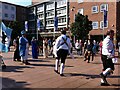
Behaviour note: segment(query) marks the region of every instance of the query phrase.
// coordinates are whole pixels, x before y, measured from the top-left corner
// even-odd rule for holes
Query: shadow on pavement
[[[23,72],[24,71],[23,68],[32,68],[34,67],[24,66],[6,66],[6,69],[3,69],[2,72]]]
[[[2,81],[2,86],[3,90],[5,88],[10,88],[8,89],[13,88],[22,88],[26,85],[31,85],[29,84],[28,83],[24,81],[16,82],[15,80],[8,78],[0,77],[0,78]]]
[[[33,59],[35,60],[31,59],[33,60],[29,60],[27,61],[34,62],[51,62],[46,60],[41,60]]]
[[[100,76],[98,75],[84,74],[76,73],[71,73],[66,75],[69,77],[72,76],[84,76],[88,78],[95,79],[96,78],[100,78]],[[120,76],[112,75],[114,76],[109,76],[106,78],[120,78]]]
[[[31,64],[29,65],[36,66],[40,66],[51,67],[55,67],[55,64]],[[67,67],[75,67],[73,66],[64,66]]]

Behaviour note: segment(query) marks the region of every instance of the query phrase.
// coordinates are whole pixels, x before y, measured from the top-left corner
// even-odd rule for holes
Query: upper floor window
[[[37,10],[39,11],[43,11],[44,10],[43,7],[38,7]]]
[[[16,9],[13,7],[11,7],[11,10],[14,11]]]
[[[48,4],[46,8],[49,9],[54,8],[54,3],[50,4]]]
[[[98,13],[98,6],[92,6],[92,13]]]
[[[109,11],[108,10],[108,4],[101,4],[100,9],[101,12],[103,12],[103,10]]]
[[[64,5],[67,3],[66,0],[59,0],[57,3],[57,7]]]
[[[92,22],[92,25],[93,29],[98,29],[98,22]]]
[[[6,5],[4,5],[5,9],[8,9],[8,6]]]
[[[83,3],[83,0],[78,0],[78,3]]]
[[[83,8],[81,9],[79,9],[78,12],[79,13],[83,15]]]

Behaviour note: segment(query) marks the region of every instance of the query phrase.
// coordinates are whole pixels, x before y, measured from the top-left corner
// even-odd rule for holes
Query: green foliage
[[[13,29],[11,37],[12,40],[16,38],[16,37],[21,35],[21,31],[22,31],[24,27],[22,26],[24,26],[22,22],[14,21],[15,22],[11,22],[8,26],[9,27],[12,29]]]
[[[75,36],[79,39],[86,39],[88,36],[90,30],[92,30],[92,21],[89,21],[87,14],[86,16],[85,16],[81,14],[78,13],[75,17],[75,22],[71,24],[71,28],[70,29],[73,35],[74,36]]]

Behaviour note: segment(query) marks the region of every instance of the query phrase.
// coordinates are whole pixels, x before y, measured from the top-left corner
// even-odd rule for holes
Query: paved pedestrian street
[[[69,56],[67,59],[65,69],[64,71],[65,77],[62,77],[54,72],[54,65],[55,59],[54,59],[51,57],[50,57],[46,59],[42,58],[42,56],[39,56],[39,59],[38,59],[33,60],[29,54],[29,63],[30,61],[31,65],[22,65],[21,62],[17,62],[13,61],[12,62],[13,52],[9,52],[7,53],[3,53],[4,62],[6,63],[7,67],[6,69],[0,72],[0,73],[2,80],[2,88],[70,88],[74,90],[74,89],[87,88],[96,88],[94,89],[101,88],[120,88],[120,70],[118,70],[120,67],[120,58],[115,66],[115,69],[114,74],[108,77],[107,79],[111,86],[100,86],[100,77],[99,75],[102,69],[102,65],[99,54],[96,56],[94,60],[89,63],[85,62],[82,57],[75,55],[75,60],[72,60]]]

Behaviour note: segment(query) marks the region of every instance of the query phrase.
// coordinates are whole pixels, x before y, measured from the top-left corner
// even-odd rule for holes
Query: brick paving
[[[82,57],[75,55],[75,60],[72,60],[72,59],[68,57],[66,63],[65,69],[64,71],[65,77],[62,77],[54,72],[54,65],[55,59],[54,59],[51,57],[50,57],[46,59],[42,58],[42,56],[39,56],[39,59],[38,59],[33,60],[29,54],[29,63],[30,61],[31,65],[22,65],[21,62],[16,62],[12,61],[13,53],[14,52],[10,52],[6,53],[3,53],[4,60],[7,66],[8,67],[4,70],[0,72],[0,77],[2,80],[2,88],[69,88],[73,89],[88,88],[96,88],[94,89],[101,88],[120,88],[120,70],[119,72],[120,64],[120,58],[115,66],[115,70],[113,75],[108,77],[107,79],[111,86],[100,86],[100,80],[99,73],[101,72],[102,68],[102,64],[100,60],[100,56],[98,54],[95,58],[93,62],[92,60],[90,63],[83,61],[83,57]]]

